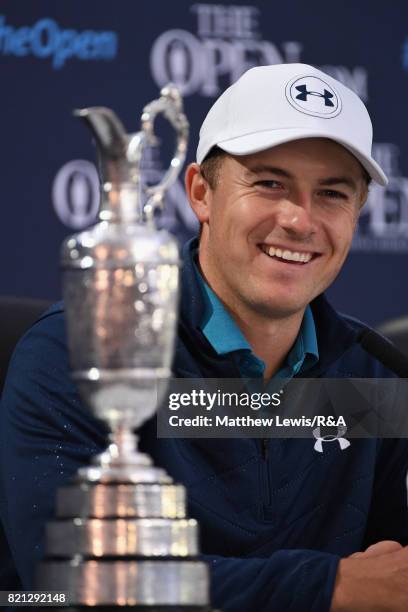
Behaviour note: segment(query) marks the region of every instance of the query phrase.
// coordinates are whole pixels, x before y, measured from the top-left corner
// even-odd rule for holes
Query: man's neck
[[[224,304],[246,338],[256,356],[263,360],[265,364],[264,379],[270,379],[281,368],[297,337],[301,326],[304,313],[297,313],[290,317],[283,318],[261,317],[256,313],[252,313],[247,309],[239,309],[242,311],[232,310],[225,302]]]

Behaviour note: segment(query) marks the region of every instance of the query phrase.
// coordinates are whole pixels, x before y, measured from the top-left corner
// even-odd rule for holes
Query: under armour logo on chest
[[[321,436],[321,429],[322,428],[318,427],[313,430],[313,435],[316,440],[314,446],[314,450],[321,453],[324,451],[323,444],[337,441],[339,445],[341,450],[344,450],[350,446],[351,444],[344,436],[348,428],[339,425],[337,435],[327,435]]]
[[[324,88],[324,93],[319,92],[315,91],[308,91],[306,84],[302,85],[296,86],[296,90],[300,92],[296,97],[297,100],[306,101],[308,96],[315,96],[323,98],[325,102],[325,106],[334,107],[334,104],[332,100],[333,96],[331,92]]]

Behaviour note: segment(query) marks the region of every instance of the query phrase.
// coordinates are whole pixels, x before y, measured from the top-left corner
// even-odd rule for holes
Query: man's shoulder
[[[13,387],[21,388],[29,387],[30,383],[35,383],[37,388],[45,376],[49,380],[54,379],[55,381],[69,379],[66,375],[69,370],[69,363],[66,339],[64,308],[62,302],[57,302],[42,314],[29,328],[19,340],[13,352],[9,365],[5,388],[3,396],[7,395],[8,390]]]
[[[364,331],[370,329],[374,329],[371,327],[366,323],[355,317],[345,313],[337,311],[338,316],[349,326],[353,329],[358,332],[360,331]]]
[[[41,322],[45,322],[49,323],[53,321],[63,320],[64,316],[64,303],[62,300],[52,304],[37,320],[34,324],[40,323]]]
[[[387,378],[396,376],[388,359],[382,359],[383,347],[390,345],[389,340],[368,324],[353,316],[344,313],[336,312],[337,316],[354,335],[351,340],[347,349],[333,365],[333,369],[339,374],[357,378]],[[372,342],[366,342],[368,337],[373,340],[377,348],[374,352],[371,349]],[[332,372],[327,375],[331,376]]]
[[[65,335],[65,314],[63,301],[59,301],[53,304],[36,319],[22,337],[19,342],[24,341],[28,338],[35,337],[41,333],[39,332],[47,332],[48,334]]]

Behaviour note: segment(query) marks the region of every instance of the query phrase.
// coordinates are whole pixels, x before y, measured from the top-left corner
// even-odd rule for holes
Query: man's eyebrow
[[[328,187],[342,184],[350,187],[353,191],[357,191],[357,184],[351,177],[347,176],[341,176],[337,177],[331,177],[319,180],[319,185]]]
[[[287,178],[293,178],[293,175],[287,171],[281,168],[273,166],[262,164],[258,164],[248,168],[248,173],[253,174],[271,173],[277,175]]]
[[[251,174],[257,174],[268,173],[284,177],[290,179],[295,177],[288,171],[278,167],[268,165],[260,164],[248,168],[248,172]],[[357,191],[358,188],[355,180],[348,176],[335,176],[325,178],[318,181],[319,185],[328,187],[330,186],[343,185],[347,186],[353,190],[353,191]]]

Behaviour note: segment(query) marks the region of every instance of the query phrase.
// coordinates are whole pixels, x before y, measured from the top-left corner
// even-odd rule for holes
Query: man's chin
[[[298,299],[289,299],[283,296],[281,298],[274,296],[274,299],[261,300],[252,304],[253,308],[258,312],[260,316],[272,319],[284,319],[296,316],[296,315],[303,316],[305,309],[309,302],[305,300],[301,301]]]

